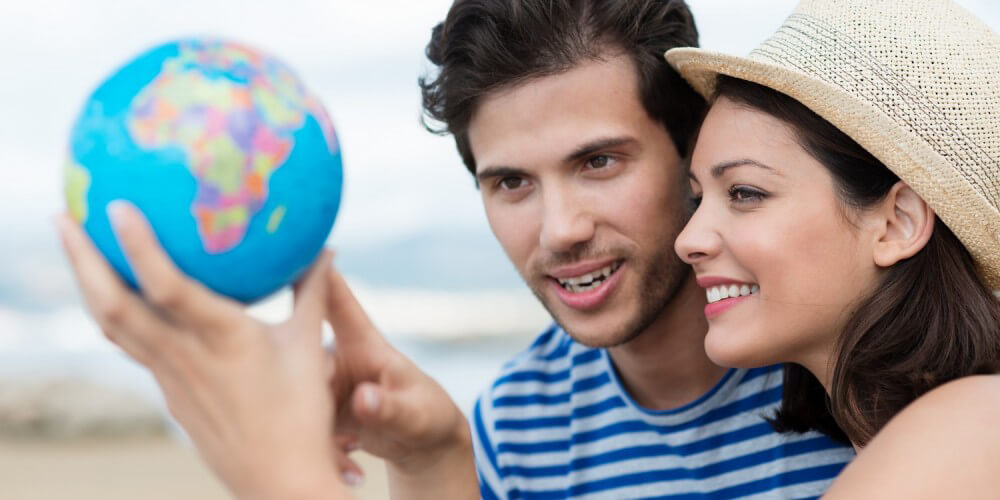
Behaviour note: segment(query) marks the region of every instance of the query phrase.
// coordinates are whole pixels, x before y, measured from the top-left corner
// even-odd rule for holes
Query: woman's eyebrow
[[[776,173],[775,169],[761,162],[747,158],[742,159],[726,161],[715,165],[711,170],[711,175],[715,178],[719,178],[729,169],[742,166],[752,166],[764,169]]]

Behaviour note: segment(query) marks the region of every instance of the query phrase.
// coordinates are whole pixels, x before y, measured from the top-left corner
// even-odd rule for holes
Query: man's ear
[[[873,249],[874,263],[881,267],[889,267],[916,254],[926,245],[932,235],[935,222],[935,215],[933,209],[915,192],[903,182],[899,181],[894,185],[876,210],[879,222]]]

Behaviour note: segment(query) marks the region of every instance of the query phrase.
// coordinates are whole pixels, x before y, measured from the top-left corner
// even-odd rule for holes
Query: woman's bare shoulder
[[[915,401],[890,421],[836,480],[826,498],[946,498],[951,497],[972,498],[995,498],[1000,479],[1000,406],[1000,375],[976,375],[962,378],[940,386]]]

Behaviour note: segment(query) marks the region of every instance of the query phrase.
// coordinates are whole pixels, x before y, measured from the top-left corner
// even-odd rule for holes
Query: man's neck
[[[715,364],[705,354],[704,340],[707,329],[707,321],[704,315],[705,291],[695,283],[695,274],[691,273],[658,318],[636,338],[622,345],[607,349],[624,387],[640,406],[653,410],[665,410],[679,407],[696,399],[713,387],[728,370]]]

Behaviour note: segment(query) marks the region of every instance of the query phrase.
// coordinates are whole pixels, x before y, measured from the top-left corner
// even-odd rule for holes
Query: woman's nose
[[[675,242],[675,251],[684,262],[693,265],[709,259],[717,255],[721,246],[721,239],[716,231],[711,227],[705,207],[699,207],[678,236]]]

